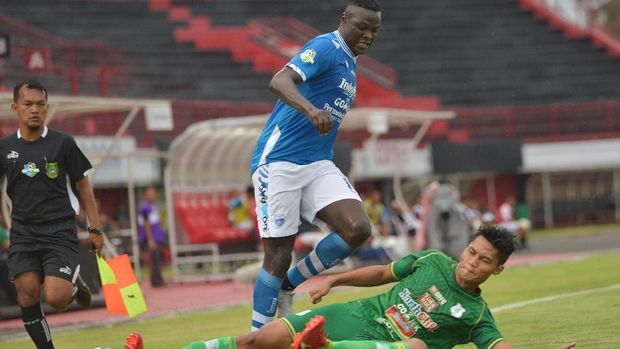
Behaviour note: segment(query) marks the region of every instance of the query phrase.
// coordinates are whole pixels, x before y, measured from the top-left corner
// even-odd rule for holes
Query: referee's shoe
[[[74,298],[77,304],[82,307],[86,308],[90,307],[91,303],[91,291],[85,283],[81,276],[82,275],[78,275],[74,288]]]

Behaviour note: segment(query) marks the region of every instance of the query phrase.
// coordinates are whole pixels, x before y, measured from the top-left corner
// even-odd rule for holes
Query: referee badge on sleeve
[[[54,179],[58,177],[58,173],[59,171],[57,162],[47,162],[45,163],[46,173],[47,177]]]

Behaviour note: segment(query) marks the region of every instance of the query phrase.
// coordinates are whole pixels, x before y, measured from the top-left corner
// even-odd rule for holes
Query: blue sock
[[[349,255],[353,250],[337,233],[332,232],[317,244],[315,249],[302,260],[295,267],[288,271],[287,277],[290,283],[296,287],[308,279],[333,266]]]
[[[252,331],[258,330],[267,323],[274,320],[277,308],[278,298],[283,279],[277,277],[268,273],[265,269],[261,268],[257,277],[253,295]]]

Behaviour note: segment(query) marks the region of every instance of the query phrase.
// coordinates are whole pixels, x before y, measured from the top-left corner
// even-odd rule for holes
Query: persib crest
[[[300,59],[301,57],[302,62],[307,63],[314,64],[314,60],[316,56],[316,51],[313,49],[308,49],[306,50],[300,54]]]
[[[58,177],[58,173],[59,171],[57,162],[49,162],[45,164],[46,172],[47,177],[54,179]]]

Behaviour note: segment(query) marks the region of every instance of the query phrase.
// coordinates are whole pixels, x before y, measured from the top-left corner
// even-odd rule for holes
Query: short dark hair
[[[42,92],[44,95],[46,102],[48,95],[47,90],[39,81],[31,79],[27,80],[25,80],[15,85],[13,93],[13,98],[14,102],[17,102],[19,97],[19,92],[21,88],[25,86],[26,88],[31,89],[36,89]]]
[[[498,250],[498,254],[499,264],[503,266],[510,256],[516,249],[517,243],[513,235],[504,228],[498,225],[483,225],[475,232],[474,239],[479,236],[483,236],[488,241]]]
[[[355,6],[374,11],[378,12],[382,11],[379,3],[375,0],[349,0],[348,5],[351,6]]]

